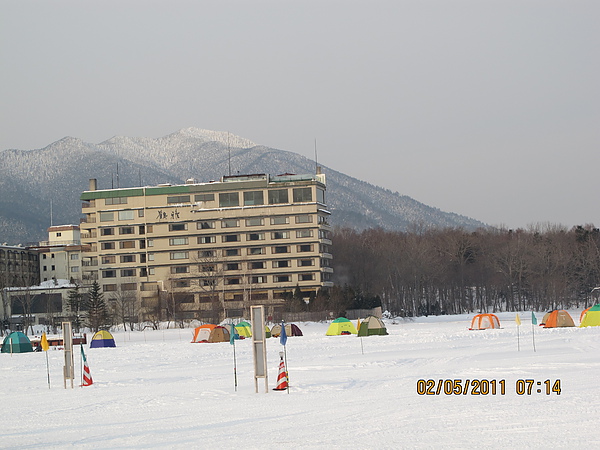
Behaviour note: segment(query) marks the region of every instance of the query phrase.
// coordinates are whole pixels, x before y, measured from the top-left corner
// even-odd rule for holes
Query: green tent
[[[246,321],[242,321],[235,325],[235,329],[237,333],[240,337],[248,338],[252,336],[251,327],[250,323]]]
[[[12,332],[4,339],[1,350],[1,353],[17,353],[32,352],[33,348],[31,343],[29,339],[24,333],[20,332]]]
[[[368,316],[361,322],[358,331],[358,336],[382,335],[386,335],[388,334],[385,326],[382,321],[378,318],[374,316]]]
[[[589,307],[583,316],[583,318],[581,321],[580,327],[596,326],[600,326],[600,304],[596,304],[590,308]]]

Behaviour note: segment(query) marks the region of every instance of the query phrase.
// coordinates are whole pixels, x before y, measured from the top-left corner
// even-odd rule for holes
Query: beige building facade
[[[287,175],[272,176],[263,174],[224,177],[218,182],[200,183],[190,179],[185,185],[166,185],[121,189],[97,190],[95,180],[90,180],[90,189],[82,194],[84,219],[81,225],[81,242],[87,250],[82,253],[82,277],[85,285],[97,280],[106,297],[129,295],[139,299],[141,312],[146,316],[170,309],[184,319],[221,320],[226,317],[247,317],[249,305],[264,304],[269,315],[282,310],[285,296],[297,291],[307,300],[321,288],[331,286],[332,266],[330,214],[325,203],[325,174]]]

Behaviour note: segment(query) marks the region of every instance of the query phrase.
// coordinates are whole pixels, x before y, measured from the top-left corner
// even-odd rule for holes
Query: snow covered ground
[[[233,348],[229,343],[191,344],[192,329],[114,333],[118,348],[85,349],[94,382],[93,386],[63,389],[63,351],[49,350],[51,385],[48,389],[45,353],[0,354],[0,399],[5,414],[0,429],[0,448],[270,448],[546,448],[599,448],[600,400],[600,327],[551,329],[534,328],[536,352],[532,344],[531,313],[521,313],[520,347],[517,351],[517,327],[514,313],[499,314],[502,330],[468,331],[470,316],[448,316],[386,321],[390,335],[359,338],[355,336],[325,336],[328,323],[298,323],[305,336],[288,338],[286,351],[290,381],[290,392],[275,390],[281,346],[278,339],[267,339],[269,392],[265,394],[263,379],[259,380],[259,393],[255,393],[251,340],[236,341],[238,387],[234,391]],[[444,395],[443,382],[440,395],[435,395],[438,380],[497,380],[496,395],[474,395],[470,388],[466,395]],[[418,395],[417,386],[419,379],[435,381],[434,395]],[[530,395],[516,393],[518,380],[531,379],[536,381]],[[544,380],[560,381],[561,393],[546,394]],[[500,380],[504,380],[505,394],[500,395]],[[76,352],[76,372],[80,371],[80,361]],[[576,324],[580,311],[572,311]]]

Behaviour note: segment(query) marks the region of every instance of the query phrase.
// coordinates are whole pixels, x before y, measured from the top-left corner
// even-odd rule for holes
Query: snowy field
[[[265,394],[263,378],[259,380],[259,393],[255,393],[251,340],[235,341],[238,387],[234,390],[233,347],[228,343],[206,344],[191,343],[192,329],[113,333],[118,348],[85,349],[94,384],[88,387],[63,388],[63,351],[48,351],[51,382],[48,388],[45,353],[0,354],[0,396],[5,418],[0,429],[0,448],[253,448],[578,448],[600,448],[600,438],[596,430],[600,424],[600,327],[550,329],[534,328],[536,352],[532,344],[531,313],[521,313],[520,352],[517,345],[517,327],[514,313],[499,314],[502,330],[468,331],[470,316],[448,316],[386,321],[389,336],[325,336],[328,323],[298,323],[305,336],[288,338],[286,349],[290,384],[289,392],[275,390],[281,347],[278,338],[267,339],[269,392]],[[496,394],[476,395],[471,389],[464,395],[445,395],[443,381],[440,395],[436,395],[439,380],[496,380]],[[419,380],[435,380],[433,395],[418,395],[417,386]],[[535,381],[531,394],[517,395],[517,390],[527,378]],[[545,380],[560,381],[561,393],[546,394]],[[79,348],[76,350],[76,373],[80,372]],[[577,324],[581,311],[570,311]],[[506,394],[500,394],[501,379]]]

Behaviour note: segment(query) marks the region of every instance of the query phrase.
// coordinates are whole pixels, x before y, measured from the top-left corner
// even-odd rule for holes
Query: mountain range
[[[116,136],[98,144],[87,143],[72,137],[66,137],[41,149],[27,151],[12,149],[0,151],[0,242],[11,245],[31,243],[47,239],[47,229],[51,224],[56,225],[79,223],[81,212],[80,194],[88,189],[90,177],[98,179],[98,189],[156,185],[162,183],[181,184],[191,177],[201,182],[220,179],[221,175],[265,173],[270,174],[293,173],[315,173],[315,161],[295,153],[266,147],[229,133],[190,128],[186,128],[160,138],[139,138]],[[368,183],[346,175],[328,167],[321,167],[327,178],[327,204],[332,213],[332,225],[362,229],[376,227],[392,230],[407,231],[411,226],[428,227],[458,227],[473,229],[487,226],[476,220],[428,206],[409,197]]]

